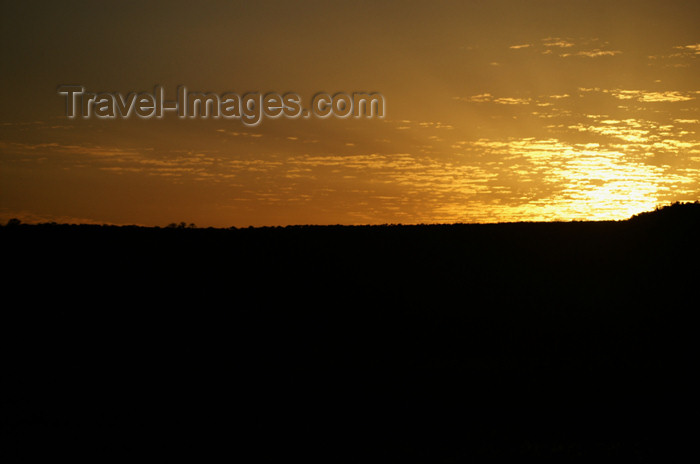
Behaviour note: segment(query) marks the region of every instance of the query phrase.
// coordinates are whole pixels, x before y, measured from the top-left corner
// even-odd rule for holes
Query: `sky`
[[[700,200],[700,72],[700,2],[665,0],[515,1],[217,1],[15,2],[3,1],[0,21],[3,103],[0,107],[0,221],[130,224],[159,226],[185,221],[205,228],[314,224],[476,223],[526,221],[616,220],[672,202]],[[66,118],[65,98],[56,89],[67,84],[78,84],[91,92],[150,92],[157,84],[174,100],[178,86],[210,93],[296,92],[306,105],[317,92],[378,92],[385,98],[384,118],[269,118],[252,127],[237,119],[179,118],[173,113],[161,118]]]

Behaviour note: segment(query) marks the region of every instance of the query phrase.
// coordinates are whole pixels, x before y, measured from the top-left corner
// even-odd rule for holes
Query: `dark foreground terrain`
[[[700,256],[700,204],[673,206],[623,222],[424,226],[310,227],[231,229],[156,228],[54,225],[10,225],[0,228],[5,273],[2,315],[2,451],[31,460],[38,455],[100,462],[109,459],[163,461],[301,462],[408,463],[470,462],[499,457],[544,460],[611,456],[665,459],[695,442],[698,284]]]

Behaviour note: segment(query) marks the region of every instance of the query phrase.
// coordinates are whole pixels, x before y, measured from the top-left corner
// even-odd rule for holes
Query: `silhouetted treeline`
[[[700,233],[698,204],[677,204],[621,222],[524,223],[479,225],[371,226],[301,226],[278,228],[206,229],[183,226],[157,228],[51,224],[31,226],[15,223],[1,228],[7,291],[18,298],[3,309],[3,370],[9,389],[3,434],[11,444],[30,449],[38,439],[54,450],[91,455],[189,457],[201,461],[222,452],[242,462],[293,460],[336,462],[464,462],[471,459],[626,456],[668,456],[670,443],[691,438],[680,422],[694,403],[692,376]]]

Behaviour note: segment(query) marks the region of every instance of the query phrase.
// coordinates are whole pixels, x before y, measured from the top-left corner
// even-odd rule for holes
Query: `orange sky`
[[[1,19],[3,104],[0,110],[0,222],[15,216],[29,223],[46,221],[157,225],[183,221],[203,226],[481,222],[528,220],[618,219],[674,201],[693,201],[700,198],[700,160],[699,111],[700,3],[687,1],[490,1],[456,2],[179,2],[3,2]],[[246,127],[238,120],[186,119],[66,119],[63,98],[55,91],[60,84],[81,84],[91,91],[149,91],[159,83],[172,98],[178,85],[210,92],[296,92],[307,100],[316,92],[381,91],[386,101],[385,119],[265,119],[258,127]]]

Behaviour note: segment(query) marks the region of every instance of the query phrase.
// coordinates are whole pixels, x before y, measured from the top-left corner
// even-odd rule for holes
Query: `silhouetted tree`
[[[191,228],[196,228],[196,225],[193,223],[186,224],[188,223],[184,222],[185,221],[178,223],[171,223],[166,226],[168,228],[176,228],[180,229]]]

